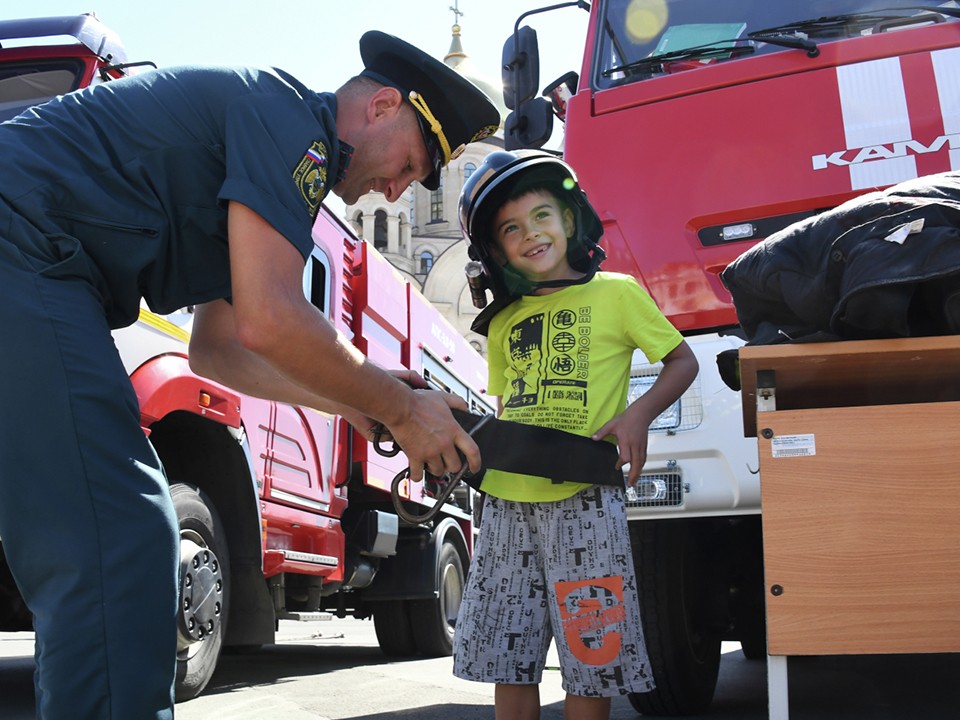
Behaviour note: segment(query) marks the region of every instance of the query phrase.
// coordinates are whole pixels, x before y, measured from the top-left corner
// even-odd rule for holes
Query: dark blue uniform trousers
[[[13,575],[35,620],[37,670],[35,678],[38,717],[48,720],[134,720],[173,717],[172,689],[176,664],[176,619],[178,596],[178,527],[161,464],[139,425],[138,403],[110,335],[99,293],[90,279],[89,265],[75,239],[45,237],[0,205],[0,538]]]

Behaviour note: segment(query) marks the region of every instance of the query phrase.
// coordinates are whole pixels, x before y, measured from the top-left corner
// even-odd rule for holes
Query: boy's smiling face
[[[575,231],[575,222],[573,212],[564,206],[550,193],[544,190],[534,190],[503,204],[496,214],[493,225],[498,259],[506,263],[529,280],[536,282],[556,280],[576,279],[583,275],[571,267],[567,259],[568,241]],[[536,294],[553,291],[559,288],[542,288]]]

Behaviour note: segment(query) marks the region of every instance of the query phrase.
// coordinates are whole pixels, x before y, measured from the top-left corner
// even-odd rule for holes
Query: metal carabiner
[[[370,430],[373,436],[372,443],[376,452],[383,457],[394,457],[402,450],[395,440],[391,440],[391,448],[385,448],[382,444],[384,435],[389,434],[387,429],[382,423],[378,423]]]
[[[399,486],[405,480],[409,479],[410,471],[409,466],[396,475],[391,484],[391,498],[398,517],[411,524],[418,524],[429,522],[442,510],[443,506],[464,477],[469,471],[469,466],[464,456],[459,452],[462,466],[455,473],[447,472],[441,477],[432,476],[428,471],[424,470],[424,481],[431,478],[440,483],[446,484],[434,500],[434,504],[423,515],[417,515],[407,511],[399,494]],[[495,417],[491,413],[481,417],[477,422],[467,433],[472,436],[487,422]]]

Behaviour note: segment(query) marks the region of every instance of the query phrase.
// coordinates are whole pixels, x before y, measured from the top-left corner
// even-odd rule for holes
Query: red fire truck
[[[551,135],[554,116],[564,120],[564,151],[604,223],[605,269],[633,274],[697,351],[701,374],[689,391],[654,424],[647,463],[629,513],[656,692],[630,697],[638,712],[661,715],[694,714],[708,709],[716,686],[721,640],[738,640],[749,658],[765,657],[761,514],[756,442],[743,437],[740,397],[720,380],[716,359],[721,350],[742,346],[735,310],[718,274],[735,258],[771,233],[862,193],[914,177],[960,167],[960,13],[957,2],[927,4],[894,0],[781,0],[774,2],[695,0],[600,0],[563,3],[548,9],[577,6],[590,12],[581,67],[547,86],[540,97],[535,10],[521,16],[503,50],[505,97],[513,112],[506,122],[507,147],[541,147]],[[658,370],[638,358],[633,371],[635,392],[642,393]]]
[[[373,619],[382,650],[393,656],[449,654],[473,539],[473,505],[469,490],[457,491],[429,523],[410,524],[400,520],[391,501],[391,480],[407,465],[403,455],[383,457],[340,417],[240,395],[189,372],[186,352],[192,316],[190,309],[160,317],[144,307],[135,326],[115,332],[116,343],[140,400],[142,426],[159,453],[168,474],[181,529],[181,613],[178,641],[177,700],[190,699],[202,690],[212,674],[222,647],[271,644],[279,619],[325,619],[332,615]],[[462,395],[476,414],[491,411],[484,396],[487,369],[482,358],[393,267],[324,208],[312,230],[316,246],[305,268],[304,294],[371,359],[385,367],[415,369],[438,389]],[[92,15],[0,22],[0,119],[8,119],[27,106],[76,89],[124,75],[140,64],[129,64],[119,40]],[[0,630],[30,630],[31,621],[0,553]],[[412,511],[435,504],[422,483],[402,483],[399,496]]]

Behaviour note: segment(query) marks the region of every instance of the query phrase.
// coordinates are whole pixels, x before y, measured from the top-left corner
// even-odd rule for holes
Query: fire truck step
[[[324,612],[281,612],[276,614],[278,619],[287,620],[292,620],[301,622],[330,621],[334,617],[332,613]]]

